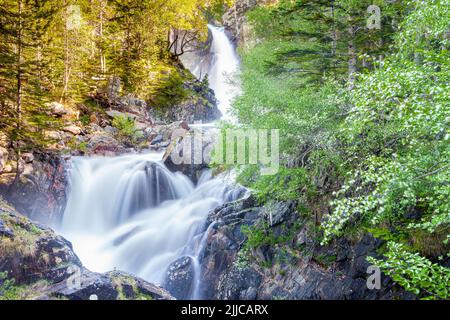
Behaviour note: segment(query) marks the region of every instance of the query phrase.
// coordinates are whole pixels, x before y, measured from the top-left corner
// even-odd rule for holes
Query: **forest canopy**
[[[8,132],[13,141],[21,140],[36,143],[41,142],[43,129],[59,125],[45,113],[47,102],[56,101],[71,104],[83,101],[103,88],[111,78],[120,78],[125,92],[134,94],[144,99],[150,99],[157,90],[173,77],[177,77],[172,49],[174,41],[179,41],[172,35],[180,30],[194,33],[193,40],[200,42],[208,37],[207,21],[222,13],[225,7],[233,3],[229,0],[39,0],[0,0],[0,127]]]

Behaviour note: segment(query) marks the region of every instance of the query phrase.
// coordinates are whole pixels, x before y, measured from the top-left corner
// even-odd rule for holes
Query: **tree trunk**
[[[107,6],[107,0],[106,1],[102,0],[98,0],[100,1],[100,8],[99,17],[100,23],[99,28],[100,48],[100,70],[102,75],[106,73],[107,71],[105,54],[103,48],[103,38],[104,18],[105,10]]]
[[[22,105],[22,77],[23,73],[22,66],[23,62],[22,61],[23,48],[22,19],[22,15],[23,5],[22,0],[18,0],[17,5],[18,3],[18,19],[17,42],[17,102],[16,100],[17,106],[17,129],[20,130],[21,123]]]
[[[16,112],[16,126],[17,134],[16,141],[12,142],[15,144],[16,162],[16,169],[14,181],[10,186],[10,192],[19,179],[21,173],[20,168],[20,160],[21,156],[20,147],[20,139],[21,137],[20,132],[21,128],[22,108],[22,99],[23,93],[22,80],[23,72],[22,68],[23,64],[22,58],[23,52],[23,25],[22,21],[23,13],[23,4],[22,0],[18,0],[17,3],[18,14],[17,33],[17,81]]]
[[[332,63],[332,68],[335,75],[336,75],[337,63],[336,57],[337,51],[337,34],[335,16],[335,0],[331,1],[331,13],[333,22],[332,39],[332,46],[331,55],[333,60]]]
[[[348,63],[348,89],[352,91],[355,87],[357,68],[357,64],[356,47],[355,43],[356,27],[352,25],[351,24],[351,19],[349,19],[350,21],[350,25],[348,31],[349,32],[348,51],[349,58]]]
[[[65,99],[67,90],[68,90],[70,74],[69,51],[68,27],[67,12],[64,15],[64,65],[63,86],[63,90],[61,94],[60,103],[63,103]],[[67,1],[64,1],[64,6],[67,10]]]

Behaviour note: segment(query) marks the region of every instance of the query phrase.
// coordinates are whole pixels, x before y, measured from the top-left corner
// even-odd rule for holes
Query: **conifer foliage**
[[[207,39],[207,14],[232,2],[227,0],[38,0],[0,0],[0,128],[9,135],[11,141],[20,141],[29,145],[45,144],[41,130],[58,126],[58,121],[49,116],[46,105],[53,100],[70,105],[85,100],[89,96],[103,88],[111,77],[121,78],[125,92],[136,94],[145,99],[150,98],[163,83],[171,78],[171,74],[176,72],[173,61],[174,57],[170,50],[173,33],[178,30],[194,30],[198,41]]]

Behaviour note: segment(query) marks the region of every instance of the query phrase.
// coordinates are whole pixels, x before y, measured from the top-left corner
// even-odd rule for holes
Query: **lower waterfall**
[[[196,259],[202,248],[202,239],[206,233],[205,221],[209,212],[227,201],[235,200],[242,191],[233,187],[231,177],[226,174],[212,179],[210,171],[205,171],[196,187],[188,178],[179,173],[172,173],[160,162],[161,154],[147,154],[143,155],[130,155],[112,158],[74,158],[72,161],[70,193],[60,232],[72,242],[75,250],[87,268],[97,272],[104,272],[116,269],[123,270],[155,283],[164,284],[168,266],[180,257],[187,256],[193,258],[195,270]],[[198,294],[193,292],[191,298]]]

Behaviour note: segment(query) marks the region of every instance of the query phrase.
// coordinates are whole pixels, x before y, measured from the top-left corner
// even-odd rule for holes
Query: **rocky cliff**
[[[246,14],[252,9],[260,5],[268,5],[272,3],[277,2],[277,0],[236,0],[233,6],[227,11],[223,17],[223,24],[229,33],[230,37],[240,48],[245,49],[249,48],[258,39],[254,39],[252,32],[252,28],[248,21]]]
[[[213,227],[209,229],[203,255],[201,260],[203,284],[201,290],[204,297],[208,299],[246,300],[261,299],[315,300],[322,299],[415,299],[414,295],[407,293],[393,282],[389,277],[382,276],[380,289],[370,289],[367,285],[369,264],[366,260],[366,256],[378,256],[377,250],[384,244],[367,233],[354,239],[342,239],[328,246],[319,246],[314,233],[315,228],[307,219],[299,216],[296,203],[277,202],[262,207],[258,206],[255,199],[251,196],[236,202],[227,204],[213,211],[209,216],[208,221]]]

